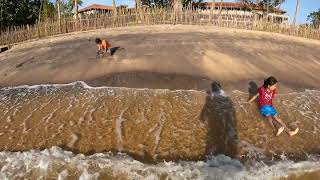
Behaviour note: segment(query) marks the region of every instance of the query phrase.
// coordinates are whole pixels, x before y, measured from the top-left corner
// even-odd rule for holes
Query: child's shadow
[[[120,48],[119,46],[117,47],[111,47],[110,50],[110,54],[113,55],[117,52],[115,51],[121,50],[119,49],[123,49],[124,48]]]
[[[250,99],[258,93],[258,87],[257,83],[253,82],[255,81],[250,81],[252,82],[249,82],[249,89],[248,87],[249,99]]]

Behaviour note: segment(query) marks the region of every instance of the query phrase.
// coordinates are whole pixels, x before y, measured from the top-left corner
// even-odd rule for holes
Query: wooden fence
[[[158,10],[146,10],[144,13],[134,14],[129,13],[116,16],[105,16],[81,18],[77,20],[71,20],[63,19],[60,21],[53,21],[39,24],[22,26],[18,27],[13,27],[1,32],[0,33],[0,45],[10,45],[27,40],[40,38],[59,34],[63,34],[73,32],[92,30],[105,28],[130,26],[141,25],[173,24],[198,25],[209,25],[225,27],[272,32],[295,36],[303,37],[313,39],[320,39],[320,30],[305,26],[293,27],[295,26],[286,25],[278,23],[274,23],[258,20],[251,16],[237,15],[222,15],[206,13],[199,11],[184,11],[180,13],[173,13],[169,10],[162,9]]]

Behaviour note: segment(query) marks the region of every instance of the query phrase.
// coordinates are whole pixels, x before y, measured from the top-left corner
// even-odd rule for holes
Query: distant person
[[[290,131],[287,127],[285,123],[281,120],[278,113],[274,107],[272,101],[275,95],[275,91],[277,86],[278,81],[274,77],[270,77],[265,80],[264,79],[264,84],[258,89],[258,93],[249,100],[249,104],[253,101],[258,97],[259,97],[258,101],[259,105],[259,110],[262,115],[267,118],[270,125],[276,131],[274,123],[277,122],[282,126],[277,130],[276,135],[277,136],[279,136],[283,131],[284,129],[288,134],[289,136],[293,136],[297,134],[299,130],[299,128],[293,131]]]
[[[107,40],[101,40],[100,38],[96,38],[96,40],[95,41],[98,46],[97,57],[103,56],[106,54],[104,53],[109,53],[109,55],[113,55],[111,53],[111,46]]]

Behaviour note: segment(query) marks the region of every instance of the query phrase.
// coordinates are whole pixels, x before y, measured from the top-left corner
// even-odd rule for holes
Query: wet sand
[[[108,29],[57,36],[21,44],[15,46],[11,49],[0,54],[0,86],[12,86],[28,84],[68,83],[81,80],[93,85],[107,85],[137,87],[138,83],[140,87],[174,89],[203,89],[203,87],[194,87],[194,82],[198,82],[202,79],[219,81],[226,90],[235,90],[248,91],[248,83],[252,81],[260,85],[265,77],[272,75],[276,76],[281,82],[279,90],[280,93],[303,91],[307,89],[320,89],[320,42],[312,40],[270,33],[209,27],[161,25],[163,26],[148,26]],[[114,47],[123,47],[112,56],[101,59],[95,59],[96,47],[94,43],[94,37],[107,38]],[[119,81],[113,81],[118,77],[125,79],[126,83]],[[127,73],[127,75],[119,75],[119,73]],[[178,85],[171,82],[179,81]],[[129,73],[133,78],[127,78]],[[147,76],[149,80],[145,81]]]
[[[320,169],[319,171],[307,172],[301,174],[295,175],[291,175],[285,178],[281,178],[281,180],[318,180],[320,176]]]

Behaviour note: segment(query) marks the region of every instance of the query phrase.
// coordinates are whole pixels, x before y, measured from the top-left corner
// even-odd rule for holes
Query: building
[[[251,4],[240,2],[204,2],[202,3],[194,3],[193,6],[203,12],[226,15],[238,15],[243,16],[254,17],[258,19],[261,19],[264,15],[264,14],[267,10],[263,6],[255,4]],[[289,17],[286,13],[287,12],[276,7],[272,7],[274,8],[270,8],[269,12],[267,15],[269,21],[277,23],[288,23]]]
[[[82,15],[101,14],[112,14],[114,10],[114,7],[112,6],[104,5],[94,4],[93,4],[89,6],[81,9],[79,10],[79,14]]]

